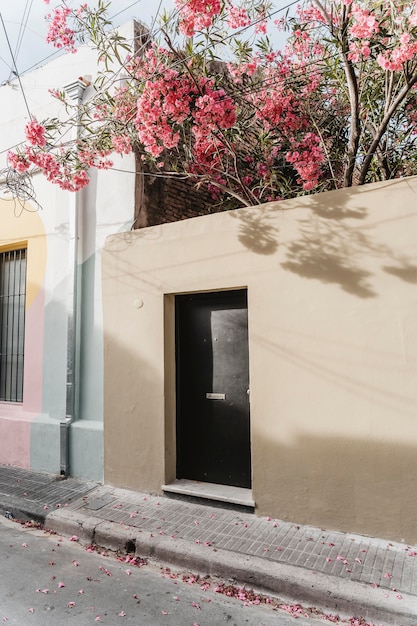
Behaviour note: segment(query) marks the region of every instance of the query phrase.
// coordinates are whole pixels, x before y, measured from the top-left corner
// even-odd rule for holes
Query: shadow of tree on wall
[[[283,258],[282,268],[304,277],[338,285],[342,290],[362,298],[371,298],[377,295],[372,285],[372,272],[365,268],[363,261],[370,258],[389,260],[391,262],[382,267],[384,271],[407,282],[417,282],[417,267],[406,254],[400,254],[389,246],[378,242],[373,234],[373,227],[384,221],[375,219],[370,226],[368,217],[369,209],[365,206],[349,207],[349,200],[356,191],[351,189],[310,196],[308,205],[295,199],[285,206],[281,203],[271,203],[259,209],[242,210],[234,214],[241,222],[239,236],[241,243],[257,254],[274,254],[281,246]],[[277,224],[281,221],[284,213],[296,209],[302,212],[302,217],[296,220],[296,229],[291,237],[280,237]],[[391,219],[417,218],[416,214],[410,212],[407,216],[402,215]],[[395,182],[390,181],[386,184],[391,188]]]
[[[371,286],[371,273],[363,268],[358,257],[366,252],[379,253],[371,239],[353,226],[345,222],[340,209],[336,211],[337,217],[333,217],[330,211],[323,212],[319,206],[319,216],[313,205],[311,214],[305,219],[299,220],[298,238],[286,245],[286,261],[281,264],[283,268],[306,278],[315,278],[323,282],[337,284],[345,291],[363,298],[369,298],[377,295]],[[363,219],[366,215],[365,211],[356,215],[354,219]]]
[[[259,209],[255,212],[251,209],[240,209],[238,213],[234,212],[230,212],[231,216],[240,220],[241,224],[239,236],[239,241],[246,247],[258,254],[270,255],[275,253],[278,248],[278,229],[274,223],[276,220],[276,210],[271,210],[268,205]]]
[[[410,264],[406,264],[400,267],[388,266],[384,266],[383,270],[399,278],[406,282],[417,284],[417,265]]]

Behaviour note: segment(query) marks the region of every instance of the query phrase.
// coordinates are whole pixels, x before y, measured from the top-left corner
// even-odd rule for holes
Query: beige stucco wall
[[[417,542],[417,178],[409,178],[212,215],[109,237],[103,256],[103,282],[105,350],[105,480],[117,486],[159,492],[163,483],[175,478],[173,318],[173,294],[242,287],[248,288],[253,490],[257,513],[298,522],[413,542]]]

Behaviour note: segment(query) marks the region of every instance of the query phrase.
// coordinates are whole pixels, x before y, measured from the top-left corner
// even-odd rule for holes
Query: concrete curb
[[[190,570],[194,573],[206,574],[252,587],[259,591],[276,595],[283,601],[316,607],[326,613],[336,613],[343,617],[351,617],[354,610],[356,617],[362,617],[370,621],[384,622],[385,626],[417,626],[417,597],[402,593],[400,597],[393,591],[387,592],[363,583],[342,579],[299,567],[264,560],[258,557],[244,555],[161,535],[155,536],[146,531],[119,523],[104,521],[78,511],[57,509],[46,515],[45,524],[47,528],[63,535],[77,535],[82,543],[92,543],[112,551],[133,552],[138,556],[153,559],[175,568]]]
[[[24,521],[28,521],[32,520],[44,524],[46,516],[46,512],[41,505],[35,502],[10,495],[6,496],[3,495],[0,504],[0,515],[7,516],[11,512],[12,517]]]

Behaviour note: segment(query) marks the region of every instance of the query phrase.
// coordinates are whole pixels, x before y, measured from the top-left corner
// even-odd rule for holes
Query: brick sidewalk
[[[47,474],[0,466],[0,512],[37,519],[61,533],[79,533],[97,540],[104,547],[111,548],[113,544],[125,549],[128,537],[134,537],[133,545],[138,555],[145,549],[144,557],[153,554],[172,555],[177,564],[185,561],[180,558],[175,559],[175,550],[181,558],[187,551],[191,556],[186,562],[203,568],[223,559],[222,572],[228,572],[224,565],[230,559],[230,575],[233,576],[233,562],[237,563],[237,571],[258,569],[258,581],[277,576],[287,580],[287,589],[293,585],[299,595],[304,581],[307,599],[318,597],[310,594],[312,586],[321,591],[323,598],[348,590],[360,607],[371,607],[366,615],[372,615],[372,607],[377,613],[380,605],[389,605],[388,615],[405,615],[405,619],[395,620],[389,623],[417,625],[417,589],[417,548],[389,541],[258,517],[253,514],[161,496],[157,497],[70,478],[63,480]],[[257,582],[256,574],[245,579]],[[350,606],[349,599],[344,598],[344,606]],[[355,597],[361,593],[365,601]],[[279,583],[271,588],[282,589]],[[335,599],[334,607],[340,606]]]
[[[304,568],[328,575],[372,585],[381,589],[381,593],[405,593],[417,595],[417,548],[397,543],[334,531],[326,531],[318,528],[269,519],[216,507],[142,494],[100,486],[93,492],[92,496],[77,501],[69,507],[100,519],[139,529],[144,533],[160,534],[225,550]]]

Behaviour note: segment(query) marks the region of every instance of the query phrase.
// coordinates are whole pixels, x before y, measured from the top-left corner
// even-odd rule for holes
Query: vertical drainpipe
[[[60,475],[64,477],[69,475],[70,471],[69,455],[70,451],[69,438],[69,431],[72,423],[76,417],[78,408],[79,390],[80,342],[80,304],[81,306],[79,271],[79,240],[82,235],[79,226],[81,199],[81,192],[77,190],[74,194],[74,199],[70,206],[69,225],[69,257],[67,313],[67,370],[66,393],[66,410],[65,419],[60,422]],[[80,78],[65,86],[64,90],[71,99],[77,101],[77,108],[81,103],[84,91],[89,83]],[[76,125],[76,140],[80,133],[80,126]]]

